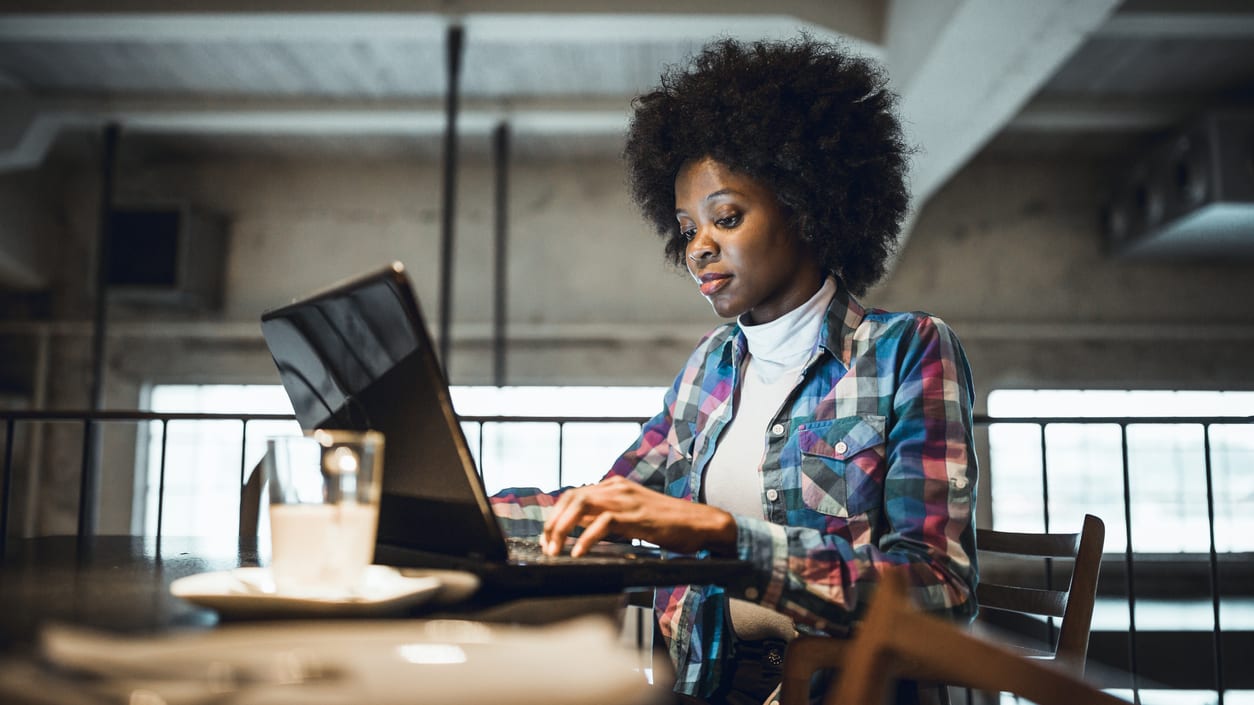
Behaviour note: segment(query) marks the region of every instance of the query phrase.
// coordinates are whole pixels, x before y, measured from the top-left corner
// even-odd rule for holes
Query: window
[[[631,422],[570,421],[563,424],[518,422],[477,424],[463,423],[463,429],[483,476],[488,493],[492,494],[508,487],[536,487],[547,490],[596,482],[606,473],[614,460],[639,435],[639,424]],[[451,392],[456,410],[460,415],[481,416],[489,415],[582,418],[602,417],[647,418],[661,411],[664,387],[452,387]]]
[[[640,432],[638,422],[577,421],[594,417],[648,418],[661,409],[664,387],[454,387],[450,390],[457,413],[472,416],[561,417],[573,420],[560,424],[549,422],[463,423],[462,427],[490,494],[511,486],[532,486],[547,490],[598,481],[616,458]],[[162,533],[173,535],[202,536],[234,536],[237,532],[241,466],[249,472],[263,456],[266,436],[300,433],[296,421],[249,422],[246,447],[240,448],[243,425],[240,421],[169,421],[167,429]],[[158,385],[150,388],[148,408],[154,412],[294,413],[282,387],[278,385]],[[152,536],[157,530],[162,438],[160,422],[153,422],[141,446],[136,525]],[[269,533],[264,511],[260,531],[263,542]]]
[[[169,421],[166,432],[164,505],[161,513],[162,533],[179,536],[236,536],[238,531],[241,466],[246,473],[255,467],[264,453],[266,436],[300,433],[296,421],[258,421],[247,424],[247,445],[242,450],[243,424],[238,421]],[[221,413],[294,414],[283,387],[276,385],[155,385],[149,391],[148,409],[160,413],[189,412]],[[136,496],[142,504],[135,513],[146,535],[156,535],[161,481],[162,435],[160,422],[151,422],[139,457],[146,471],[139,473],[142,484]],[[263,511],[261,533],[268,538],[268,520]]]
[[[1242,469],[1254,466],[1254,427],[1243,417],[1254,416],[1254,393],[1240,392],[1047,390],[996,390],[989,395],[989,475],[994,526],[1004,530],[1041,530],[1044,524],[1042,457],[1047,469],[1050,528],[1078,526],[1084,513],[1099,515],[1106,522],[1106,551],[1119,551],[1126,545],[1122,431],[1119,423],[1052,423],[1044,427],[1044,452],[1040,425],[996,423],[996,417],[1234,417],[1231,423],[1212,423],[1209,432],[1210,459],[1214,488],[1216,549],[1229,552],[1254,551],[1254,516],[1243,510],[1254,498],[1254,474]],[[1207,513],[1205,431],[1202,423],[1157,423],[1147,420],[1126,425],[1133,549],[1138,552],[1207,552],[1210,540]]]

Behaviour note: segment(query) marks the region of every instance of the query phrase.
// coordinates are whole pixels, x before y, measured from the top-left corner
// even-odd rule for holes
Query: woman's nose
[[[688,258],[693,265],[698,264],[716,255],[718,251],[717,244],[714,239],[710,237],[705,229],[698,228],[692,239],[687,243],[686,252]]]

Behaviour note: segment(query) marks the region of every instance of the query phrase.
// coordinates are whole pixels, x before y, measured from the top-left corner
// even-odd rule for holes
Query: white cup
[[[271,572],[279,594],[322,596],[351,595],[359,587],[367,566],[372,562],[377,523],[384,448],[383,434],[373,431],[339,431],[317,430],[303,436],[269,437],[264,466],[270,490],[270,520],[272,540]]]

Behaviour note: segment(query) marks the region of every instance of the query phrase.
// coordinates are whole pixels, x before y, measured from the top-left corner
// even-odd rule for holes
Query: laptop
[[[690,584],[727,584],[750,574],[749,562],[731,559],[675,555],[646,547],[617,545],[618,555],[554,559],[511,557],[508,543],[491,509],[482,480],[457,417],[418,302],[402,264],[398,262],[262,314],[261,330],[302,428],[375,429],[385,434],[385,456],[375,561],[400,567],[454,568],[478,574],[484,591],[516,595],[597,594],[636,588]]]

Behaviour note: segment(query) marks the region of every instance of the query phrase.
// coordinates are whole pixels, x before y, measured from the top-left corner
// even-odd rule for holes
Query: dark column
[[[107,299],[114,180],[120,129],[117,124],[111,123],[104,128],[100,172],[100,183],[96,264],[95,299],[92,346],[92,370],[89,395],[89,409],[99,411],[103,404],[104,381],[106,370]],[[79,502],[78,535],[80,541],[93,535],[96,531],[99,488],[100,434],[99,424],[88,419],[84,426],[82,461]]]
[[[494,299],[493,320],[493,381],[496,386],[503,386],[506,382],[506,359],[508,232],[508,179],[509,157],[509,128],[507,122],[500,122],[494,133],[493,145],[495,180],[494,200],[495,205]]]
[[[447,72],[446,125],[444,149],[443,202],[440,271],[439,350],[441,364],[448,376],[453,283],[453,258],[456,195],[457,149],[457,134],[456,121],[458,113],[459,81],[462,53],[463,29],[457,25],[449,27],[447,38]]]

